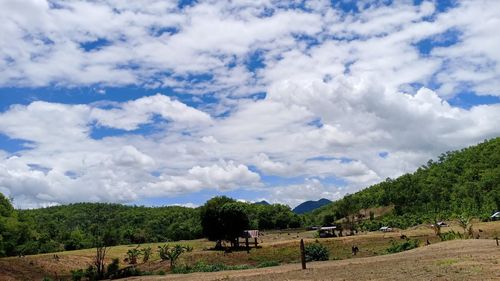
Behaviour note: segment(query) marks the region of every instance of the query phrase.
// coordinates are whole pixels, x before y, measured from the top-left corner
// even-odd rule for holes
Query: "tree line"
[[[190,208],[177,206],[159,207],[130,206],[118,204],[96,203],[81,203],[27,210],[15,210],[9,200],[0,193],[0,256],[24,255],[53,252],[65,250],[74,250],[95,247],[95,241],[96,231],[100,231],[106,245],[134,244],[154,242],[161,242],[196,239],[204,237],[202,229],[201,212],[204,207]],[[226,198],[238,206],[242,206],[248,219],[248,227],[254,229],[281,229],[298,227],[302,225],[301,218],[292,212],[288,206],[278,204],[268,205],[259,205],[247,203],[237,203],[232,199]]]
[[[129,206],[117,204],[95,203],[81,203],[30,210],[15,210],[8,199],[0,193],[0,256],[24,255],[95,247],[95,234],[98,229],[106,245],[131,244],[185,240],[205,237],[215,241],[231,241],[243,229],[281,229],[332,224],[340,220],[348,221],[352,227],[373,230],[385,225],[403,228],[440,219],[454,218],[466,215],[486,219],[496,210],[500,210],[500,138],[496,138],[462,150],[444,153],[435,160],[431,160],[413,173],[409,173],[394,179],[388,179],[304,215],[294,214],[288,206],[279,204],[265,205],[242,203],[226,197],[215,197],[199,208],[189,208],[176,206],[160,207]],[[392,212],[376,218],[371,213],[369,218],[361,210],[392,205]]]
[[[309,224],[325,224],[342,219],[362,221],[359,226],[371,230],[376,229],[382,225],[405,228],[410,226],[437,220],[456,218],[463,216],[473,216],[486,221],[494,211],[500,210],[500,138],[494,138],[483,142],[475,146],[456,151],[443,153],[435,160],[430,160],[412,173],[405,174],[395,179],[389,178],[382,182],[369,187],[356,193],[348,195],[343,198],[306,215],[305,221]],[[392,206],[394,211],[379,218],[369,220],[368,213],[363,220],[358,220],[359,216],[365,216],[363,210],[385,206]]]

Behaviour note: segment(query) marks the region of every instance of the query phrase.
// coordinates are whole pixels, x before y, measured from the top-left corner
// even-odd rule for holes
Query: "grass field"
[[[300,239],[305,239],[305,243],[314,243],[318,241],[330,249],[330,260],[355,260],[388,254],[386,250],[393,241],[400,241],[399,235],[404,234],[410,238],[421,240],[421,246],[428,238],[432,244],[442,244],[431,229],[427,226],[418,226],[410,229],[388,233],[375,232],[363,233],[353,236],[324,239],[318,239],[314,238],[315,231],[303,231],[297,230],[264,232],[259,249],[253,249],[248,253],[241,251],[226,253],[209,250],[215,244],[205,240],[180,241],[175,243],[192,246],[193,251],[182,256],[179,262],[180,265],[193,265],[199,262],[209,264],[222,263],[227,265],[256,267],[263,263],[282,264],[298,263],[300,258],[298,243]],[[14,257],[0,259],[0,280],[42,280],[44,276],[69,278],[70,270],[85,268],[91,263],[95,249],[85,249],[87,250],[69,251],[57,253],[58,260],[54,258],[54,254],[48,254],[28,256],[22,258]],[[165,243],[141,244],[139,247],[150,247],[155,251],[151,259],[146,263],[140,263],[137,267],[143,271],[154,273],[169,272],[170,268],[168,262],[160,262],[156,247]],[[474,228],[481,239],[488,239],[493,244],[492,237],[500,232],[500,222],[490,222],[488,223],[475,223]],[[138,245],[122,245],[111,247],[107,256],[109,262],[114,258],[124,259],[128,250]],[[437,267],[452,267],[462,262],[454,259],[447,259],[436,262]],[[359,255],[351,256],[351,245],[357,245],[360,250]],[[451,223],[450,227],[443,228],[444,232],[449,230],[462,231]],[[500,249],[491,248],[498,252]],[[122,262],[122,266],[127,265]]]

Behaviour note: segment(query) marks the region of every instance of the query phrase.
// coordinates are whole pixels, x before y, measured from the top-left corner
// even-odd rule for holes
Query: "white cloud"
[[[91,113],[91,118],[96,120],[99,125],[127,130],[133,130],[137,129],[139,125],[153,122],[152,117],[156,114],[166,119],[173,121],[176,126],[185,127],[189,127],[205,125],[209,125],[211,121],[210,115],[187,106],[181,102],[173,100],[166,96],[158,94],[157,95],[140,98],[136,100],[120,104],[118,108],[108,109],[94,108]]]
[[[326,186],[321,183],[318,179],[313,178],[309,179],[306,179],[303,184],[294,184],[285,186],[281,186],[273,188],[269,197],[265,199],[275,203],[283,203],[288,205],[293,208],[305,201],[311,200],[315,201],[319,199],[324,198],[331,200],[335,200],[339,198],[346,193],[341,191],[339,188],[334,186]]]
[[[152,88],[170,87],[180,93],[194,94],[195,107],[161,94],[128,101],[73,105],[36,101],[26,105],[13,105],[0,114],[0,133],[12,138],[28,141],[29,149],[12,154],[0,150],[0,189],[15,197],[20,206],[38,206],[80,201],[110,201],[129,202],[152,196],[174,196],[209,188],[225,191],[242,187],[265,189],[273,200],[293,204],[320,196],[334,198],[386,178],[410,171],[440,153],[476,143],[484,139],[499,136],[499,104],[473,106],[467,109],[452,106],[447,100],[462,91],[473,91],[481,95],[499,96],[500,38],[495,31],[500,19],[500,5],[494,1],[462,1],[445,12],[437,14],[434,2],[426,1],[416,6],[406,1],[388,5],[371,5],[358,13],[344,14],[325,1],[307,3],[308,11],[273,1],[203,1],[180,9],[175,1],[148,0],[147,4],[121,1],[0,1],[0,34],[9,40],[0,40],[0,86],[56,86],[60,87],[91,86],[106,99],[106,86],[136,85]],[[303,185],[272,187],[265,182],[266,176],[307,179]],[[425,39],[443,42],[423,55],[415,45]],[[110,127],[125,133],[101,138],[92,135]],[[332,178],[346,182],[342,187],[322,183]],[[202,103],[204,94],[213,94],[216,100],[210,104]],[[247,64],[257,55],[261,61],[256,70]],[[458,38],[449,47],[445,43],[450,32]],[[248,98],[259,91],[267,95],[262,99]],[[143,133],[145,125],[153,127],[151,132]]]

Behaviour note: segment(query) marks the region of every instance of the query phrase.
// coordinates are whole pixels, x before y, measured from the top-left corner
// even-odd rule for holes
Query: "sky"
[[[411,172],[446,151],[463,148],[500,135],[500,1],[384,1],[380,0],[294,1],[248,0],[231,1],[109,0],[84,1],[38,0],[2,0],[0,4],[0,176],[0,192],[11,198],[17,208],[32,208],[79,202],[109,202],[152,206],[175,205],[194,207],[217,195],[226,195],[239,200],[283,203],[293,207],[306,200],[337,199],[383,180]]]

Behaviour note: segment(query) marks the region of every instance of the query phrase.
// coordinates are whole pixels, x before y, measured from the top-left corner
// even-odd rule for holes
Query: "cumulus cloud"
[[[462,93],[499,96],[500,38],[495,30],[500,20],[500,5],[494,1],[461,1],[444,11],[439,11],[435,2],[425,1],[415,6],[411,1],[399,1],[388,5],[375,1],[362,1],[356,13],[346,12],[324,0],[299,5],[270,1],[201,1],[181,8],[176,1],[148,0],[148,4],[118,1],[0,1],[0,33],[9,40],[0,41],[0,87],[26,87],[57,86],[71,91],[72,87],[90,86],[98,90],[104,100],[91,104],[68,104],[36,101],[23,105],[12,105],[0,114],[0,133],[8,138],[27,142],[26,149],[12,153],[0,149],[0,190],[14,197],[19,206],[29,207],[81,201],[132,202],[146,197],[179,195],[209,189],[223,191],[246,188],[268,194],[271,200],[294,205],[306,199],[335,198],[381,180],[411,171],[439,153],[473,144],[488,138],[499,136],[500,109],[498,104],[485,104],[462,108],[452,105],[451,98]],[[193,97],[193,104],[160,94],[119,102],[107,102],[107,87],[128,85],[169,90]],[[289,185],[266,182],[267,177],[301,178],[304,183]],[[333,179],[340,184],[327,184]]]
[[[304,184],[295,184],[284,186],[279,186],[274,188],[271,192],[269,197],[265,199],[271,202],[276,203],[286,204],[293,208],[305,201],[311,200],[315,201],[319,199],[324,198],[331,200],[339,199],[341,195],[346,192],[341,192],[340,188],[333,186],[326,186],[322,184],[320,180],[313,178],[309,178],[304,180]]]

